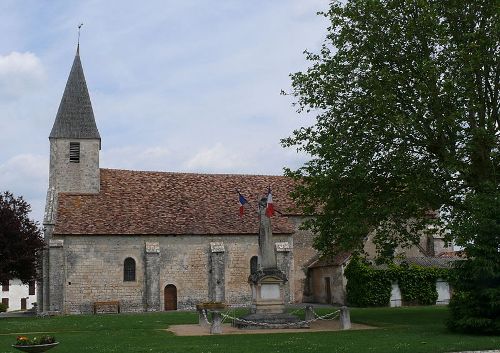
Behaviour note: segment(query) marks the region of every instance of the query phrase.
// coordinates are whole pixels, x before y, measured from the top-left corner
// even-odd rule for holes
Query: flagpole
[[[282,216],[285,214],[283,213],[277,209],[275,207],[274,210],[276,212]],[[247,204],[248,202],[249,206],[253,208],[253,207],[252,203],[245,198]],[[235,189],[238,194],[238,195],[242,195],[240,191],[238,190],[240,189]],[[258,208],[254,210],[257,214],[259,214]],[[259,200],[257,200],[256,202],[258,205],[259,201]]]

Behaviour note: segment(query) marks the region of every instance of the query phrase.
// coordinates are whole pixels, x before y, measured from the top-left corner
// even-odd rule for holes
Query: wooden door
[[[26,298],[21,298],[21,310],[26,310],[27,308],[27,303]]]
[[[325,282],[326,300],[327,305],[332,303],[331,292],[331,288],[330,277],[326,277],[324,278]]]
[[[170,284],[165,287],[164,292],[164,305],[165,311],[173,310],[177,310],[177,290],[175,286],[176,285]]]

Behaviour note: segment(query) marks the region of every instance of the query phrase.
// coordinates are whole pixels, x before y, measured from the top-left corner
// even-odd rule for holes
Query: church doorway
[[[169,284],[165,287],[164,292],[164,305],[165,311],[173,310],[177,310],[177,290],[176,286],[172,284]]]

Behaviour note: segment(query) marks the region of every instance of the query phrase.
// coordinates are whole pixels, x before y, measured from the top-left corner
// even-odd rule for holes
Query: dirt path
[[[222,330],[222,335],[245,334],[255,334],[278,333],[303,332],[337,331],[341,330],[339,321],[322,320],[324,321],[316,321],[312,323],[310,328],[271,329],[239,329],[230,325],[232,324],[224,324]],[[171,332],[178,336],[199,336],[210,335],[210,328],[201,326],[196,324],[192,324],[188,325],[172,325],[166,330]],[[352,330],[374,329],[376,327],[352,323]]]

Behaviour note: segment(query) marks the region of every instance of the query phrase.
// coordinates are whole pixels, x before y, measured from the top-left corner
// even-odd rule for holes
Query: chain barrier
[[[256,322],[239,318],[233,317],[225,313],[221,313],[224,319],[229,318],[235,322],[239,322],[256,326],[260,326],[272,328],[294,327],[307,325],[311,324],[313,322],[320,320],[332,320],[336,318],[339,314],[341,310],[337,310],[337,311],[323,315],[324,316],[317,316],[313,319],[290,323],[282,324],[276,324],[260,322]]]
[[[316,320],[332,320],[336,319],[336,316],[331,318],[324,318],[329,315],[328,314],[323,316],[321,316],[315,312],[314,308],[311,308],[314,316],[315,316]],[[340,313],[340,310],[338,310],[333,313]]]
[[[295,310],[290,313],[292,315],[293,315],[301,311],[302,309],[303,308],[299,308]]]

